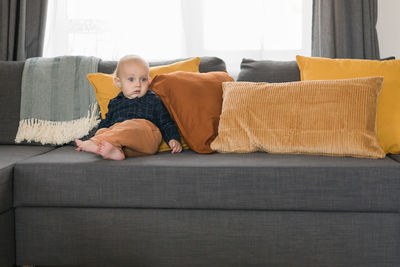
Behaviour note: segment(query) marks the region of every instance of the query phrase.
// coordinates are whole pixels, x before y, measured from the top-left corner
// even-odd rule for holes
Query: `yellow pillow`
[[[108,111],[108,105],[110,100],[115,97],[120,93],[120,89],[117,88],[113,82],[113,74],[95,73],[87,74],[87,78],[94,88],[97,100],[100,108],[101,114],[103,120]],[[177,62],[169,65],[155,66],[150,68],[150,76],[152,80],[156,75],[169,73],[177,71],[195,72],[199,72],[200,58],[196,57],[188,60],[182,61]],[[166,151],[170,150],[169,146],[163,141],[160,146],[159,152]],[[189,149],[185,142],[181,137],[181,143],[184,149]]]
[[[322,80],[341,79],[372,76],[384,76],[384,81],[381,94],[380,93],[377,109],[377,138],[380,145],[386,153],[400,153],[400,64],[400,60],[389,60],[385,61],[353,59],[334,59],[297,56],[297,61],[301,75],[301,80]]]
[[[385,153],[380,147],[376,137],[376,110],[377,100],[383,80],[382,76],[354,79],[330,81],[314,81],[279,83],[227,82],[223,82],[223,101],[217,137],[211,144],[211,148],[219,152],[229,152],[244,153],[258,151],[264,151],[272,153],[316,154],[336,156],[347,156],[371,158],[385,158]]]
[[[113,81],[113,74],[97,73],[88,73],[87,77],[89,81],[94,88],[97,101],[99,105],[101,113],[101,118],[105,120],[105,115],[108,111],[108,105],[110,100],[118,95],[122,91],[117,88]]]
[[[167,65],[155,66],[150,68],[150,75],[151,79],[154,79],[156,75],[171,73],[176,71],[195,72],[199,72],[199,68],[200,62],[201,61],[200,57],[196,57],[183,61],[181,61]]]

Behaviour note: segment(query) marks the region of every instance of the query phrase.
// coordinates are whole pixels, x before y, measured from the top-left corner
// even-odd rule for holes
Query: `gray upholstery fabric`
[[[14,219],[14,210],[7,211],[9,212],[0,213],[0,267],[12,267],[15,263],[15,239],[14,232],[15,234]]]
[[[400,154],[389,154],[388,156],[394,160],[400,163]]]
[[[15,242],[14,219],[14,210],[12,209],[13,195],[13,167],[15,163],[21,160],[50,151],[54,147],[25,146],[8,145],[0,145],[0,267],[9,267],[15,265]]]
[[[37,155],[43,154],[50,151],[55,149],[54,147],[42,146],[26,146],[20,145],[22,146],[12,145],[1,145],[0,148],[0,168],[3,168],[16,163],[17,162],[34,156]]]
[[[199,68],[200,72],[205,73],[203,72],[220,71],[226,71],[226,67],[225,62],[221,59],[217,57],[201,57],[201,60]],[[98,71],[104,73],[111,73],[115,70],[117,63],[116,61],[100,61]],[[173,63],[184,60],[186,60],[189,58],[181,58],[183,59],[178,59],[162,61],[153,62],[149,62],[150,66],[156,66],[172,64]]]
[[[13,173],[13,167],[14,166],[10,165],[9,166],[3,167],[0,168],[0,213],[1,213],[8,210],[12,208],[13,202],[12,198],[13,194],[13,190],[12,186],[13,180],[12,181]]]
[[[0,60],[7,60],[11,61],[16,60],[23,60],[27,58],[34,57],[42,55],[44,38],[45,27],[47,8],[47,0],[20,0],[16,1],[4,0],[0,0]]]
[[[16,164],[14,172],[15,206],[125,207],[158,208],[190,208],[233,209],[354,211],[400,211],[400,163],[388,158],[378,160],[343,157],[312,156],[302,155],[281,155],[262,153],[238,154],[217,154],[203,155],[188,151],[173,155],[167,152],[145,157],[130,158],[119,162],[108,160],[102,160],[98,155],[73,151],[74,147],[67,146]]]
[[[312,37],[312,56],[322,57],[341,58],[379,59],[379,46],[376,28],[377,18],[377,0],[356,0],[352,1],[344,0],[313,0]]]
[[[214,71],[226,71],[226,67],[225,62],[221,59],[217,57],[209,57],[203,56],[205,57],[201,57],[201,61],[199,67],[199,71],[202,73]]]
[[[296,61],[283,61],[261,60],[255,60],[243,58],[241,64],[241,69],[237,81],[265,82],[273,83],[286,82],[296,81],[300,81],[300,71]]]
[[[21,160],[50,151],[55,148],[45,147],[22,146],[10,145],[0,145],[0,213],[1,213],[12,208],[13,184],[13,167],[15,163]]]
[[[17,265],[29,264],[63,266],[170,266],[176,267],[185,266],[226,267],[241,266],[308,267],[313,266],[336,267],[389,267],[400,266],[399,243],[399,214],[383,213],[293,212],[226,210],[132,209],[42,208],[16,208]]]
[[[24,61],[14,62],[0,61],[0,144],[13,144],[16,134],[18,127],[20,116],[20,107],[21,87],[21,83],[22,73],[24,65]]]

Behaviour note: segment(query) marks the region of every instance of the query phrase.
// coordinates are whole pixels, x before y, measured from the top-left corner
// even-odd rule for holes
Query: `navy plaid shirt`
[[[131,119],[145,119],[150,121],[158,127],[164,139],[167,143],[171,140],[174,139],[180,142],[180,135],[176,125],[161,101],[158,96],[156,96],[152,90],[148,90],[144,96],[139,98],[129,99],[124,96],[122,92],[118,94],[115,98],[111,99],[108,106],[108,112],[105,119],[100,122],[98,129],[111,127],[113,124]]]

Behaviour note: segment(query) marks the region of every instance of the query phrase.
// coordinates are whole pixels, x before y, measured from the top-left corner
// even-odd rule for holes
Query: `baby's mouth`
[[[135,90],[134,93],[136,94],[140,94],[141,91],[139,90]]]

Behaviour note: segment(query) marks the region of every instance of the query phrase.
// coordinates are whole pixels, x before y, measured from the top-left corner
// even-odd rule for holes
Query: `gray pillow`
[[[382,58],[379,60],[395,60],[396,59],[395,56],[392,56],[388,57]]]
[[[278,83],[283,82],[300,81],[300,72],[296,61],[283,61],[261,60],[257,60],[247,59],[243,58],[241,64],[241,69],[237,81],[263,82]]]
[[[199,67],[199,71],[203,73],[207,72],[216,71],[226,71],[226,67],[225,62],[221,59],[217,57],[201,57],[201,61]],[[98,68],[98,72],[105,73],[111,73],[115,70],[117,63],[117,61],[100,61]],[[165,61],[149,62],[150,67],[164,65],[168,65],[176,62],[186,60],[190,58],[180,58],[182,59],[167,60]]]

